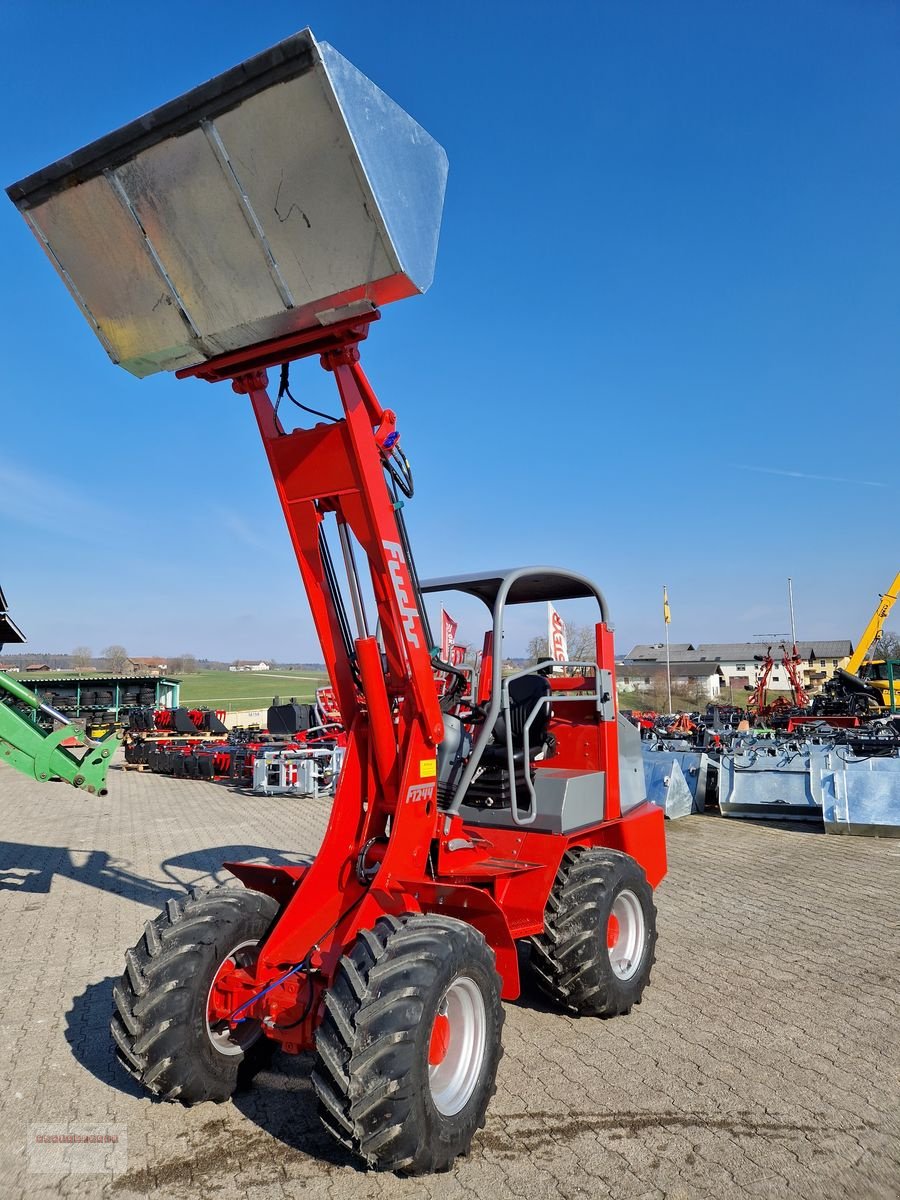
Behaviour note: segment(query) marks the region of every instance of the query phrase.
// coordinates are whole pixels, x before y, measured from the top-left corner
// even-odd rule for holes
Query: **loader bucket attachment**
[[[305,30],[7,189],[112,359],[137,377],[195,366],[224,353],[373,311],[377,306],[425,291],[432,282],[447,170],[445,151],[403,110],[337,52]]]
[[[898,838],[900,834],[900,759],[889,756],[880,757],[856,756],[845,752],[829,756],[827,768],[822,770],[823,814],[826,832]]]

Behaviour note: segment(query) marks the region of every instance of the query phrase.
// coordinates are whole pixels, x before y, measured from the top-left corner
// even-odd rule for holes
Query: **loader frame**
[[[432,645],[401,512],[402,501],[385,480],[385,465],[397,442],[396,414],[381,406],[360,365],[359,347],[378,311],[324,328],[274,340],[179,371],[177,376],[231,382],[234,391],[250,399],[292,541],[328,671],[349,737],[345,759],[322,846],[311,864],[278,867],[249,863],[224,864],[248,887],[274,897],[282,908],[252,967],[225,962],[210,993],[208,1020],[233,1024],[252,1018],[289,1053],[311,1048],[323,997],[341,958],[361,930],[372,929],[381,916],[420,911],[454,916],[478,927],[494,951],[504,999],[515,999],[520,989],[515,941],[543,932],[546,902],[564,854],[574,845],[611,847],[635,858],[654,887],[665,873],[663,813],[647,803],[622,816],[619,806],[613,639],[604,612],[597,626],[597,668],[606,688],[603,714],[590,699],[581,705],[587,729],[584,752],[595,769],[607,772],[606,794],[595,825],[564,836],[525,828],[483,828],[437,806],[436,751],[445,734],[434,673],[437,649]],[[268,368],[316,355],[335,380],[344,416],[287,433],[268,391]],[[335,522],[356,629],[353,635],[324,529]],[[373,635],[367,622],[357,553],[367,566],[379,637]],[[500,666],[485,658],[481,682],[500,675]]]

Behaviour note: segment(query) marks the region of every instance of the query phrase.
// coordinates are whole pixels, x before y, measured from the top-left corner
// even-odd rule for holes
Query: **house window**
[[[644,683],[648,685],[652,682],[650,677],[644,677]]]
[[[742,672],[746,670],[746,665],[738,663],[734,665],[737,672]]]
[[[837,668],[838,664],[838,660],[834,659],[833,659],[831,664],[833,668]]]

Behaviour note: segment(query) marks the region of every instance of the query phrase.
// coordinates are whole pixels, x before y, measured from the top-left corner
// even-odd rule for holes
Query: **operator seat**
[[[551,694],[550,684],[545,676],[535,674],[520,677],[509,684],[509,727],[511,736],[516,791],[520,796],[524,788],[526,771],[533,775],[533,762],[541,754],[552,752],[554,741],[548,731],[550,716],[550,704],[542,703],[529,727],[529,762],[525,763],[524,734],[525,725],[536,704]],[[494,726],[492,742],[485,748],[478,768],[466,795],[466,804],[476,808],[508,808],[512,799],[508,766],[507,723],[505,715],[501,713]]]
[[[518,677],[509,684],[509,720],[511,729],[514,764],[518,766],[524,763],[524,735],[525,725],[535,706],[538,702],[551,694],[551,688],[546,676],[535,674]],[[494,725],[492,743],[487,746],[482,757],[482,765],[506,768],[508,764],[506,715],[501,712]],[[529,730],[529,754],[531,761],[544,749],[550,717],[550,704],[543,703],[531,723]]]

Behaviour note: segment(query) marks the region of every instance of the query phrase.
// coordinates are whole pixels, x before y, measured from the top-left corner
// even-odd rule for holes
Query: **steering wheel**
[[[479,725],[483,724],[487,718],[487,711],[485,705],[469,700],[462,700],[459,707],[469,710],[467,715],[460,714],[460,720],[465,724]]]

